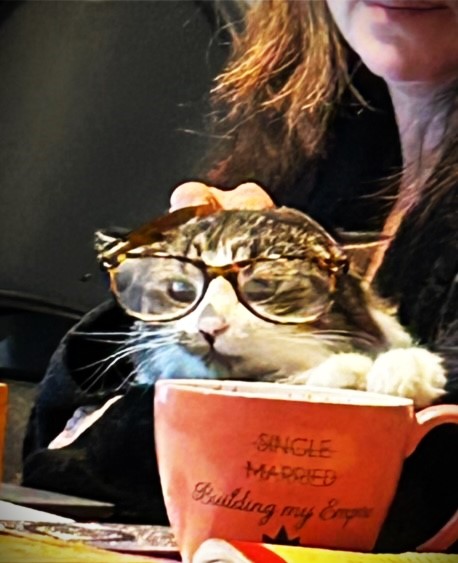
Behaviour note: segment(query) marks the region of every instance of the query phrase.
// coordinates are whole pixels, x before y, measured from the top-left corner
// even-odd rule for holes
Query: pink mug
[[[395,494],[404,460],[414,451],[420,441],[432,428],[445,423],[458,423],[458,405],[433,406],[416,413],[409,399],[356,391],[237,381],[164,380],[156,383],[155,400],[155,436],[159,468],[167,512],[184,561],[190,561],[194,552],[205,539],[212,538],[253,542],[292,543],[305,546],[366,552],[372,550]],[[433,538],[418,549],[434,551],[445,548],[458,538],[458,519],[457,515]]]

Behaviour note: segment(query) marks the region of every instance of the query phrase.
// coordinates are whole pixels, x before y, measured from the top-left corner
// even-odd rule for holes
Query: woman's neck
[[[392,83],[388,84],[394,108],[400,136],[404,170],[402,187],[407,189],[407,186],[419,193],[441,156],[441,148],[451,111],[453,97],[449,95],[450,83],[441,86],[418,83]]]
[[[456,120],[457,116],[452,107],[454,101],[453,96],[448,95],[451,85],[440,88],[435,88],[417,84],[388,84],[395,112],[400,137],[403,161],[403,173],[397,199],[384,225],[383,232],[389,242],[393,240],[405,216],[418,202],[425,184],[442,156],[443,142],[447,128],[452,128],[456,125],[448,122],[450,118]],[[390,243],[377,247],[373,254],[368,268],[364,276],[366,283],[370,284],[379,269]]]

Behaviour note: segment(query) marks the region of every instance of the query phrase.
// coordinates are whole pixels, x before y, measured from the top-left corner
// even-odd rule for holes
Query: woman
[[[248,179],[262,182],[276,202],[298,207],[318,218],[331,229],[379,230],[392,242],[373,253],[365,278],[398,304],[400,318],[420,342],[443,355],[448,369],[448,394],[443,401],[458,401],[458,380],[457,253],[457,220],[458,150],[457,146],[458,6],[453,0],[331,0],[307,2],[260,2],[247,16],[246,33],[237,39],[234,57],[213,92],[228,114],[220,123],[231,141],[207,180],[223,187]],[[411,549],[435,531],[458,506],[455,463],[448,452],[456,446],[457,431],[445,427],[425,441],[419,451],[407,461],[398,494],[378,543],[383,550]],[[216,207],[268,207],[274,204],[268,194],[254,183],[240,185],[236,190],[225,192],[198,182],[178,186],[171,198],[172,208],[207,202]],[[374,79],[371,74],[384,79],[394,109],[395,123],[379,107],[384,85],[376,84],[380,96],[369,100],[363,91]],[[385,135],[393,142],[382,154],[367,134],[378,117],[385,120]]]
[[[207,202],[216,207],[263,207],[273,205],[271,197],[254,182],[267,187],[275,203],[301,207],[331,229],[384,232],[393,238],[388,251],[374,256],[367,274],[385,294],[399,301],[401,319],[424,344],[445,355],[451,375],[454,369],[449,349],[454,345],[457,307],[453,307],[453,277],[456,270],[455,228],[456,140],[453,126],[454,82],[458,72],[457,22],[452,3],[434,1],[351,0],[263,1],[248,10],[246,31],[234,35],[234,55],[215,88],[218,124],[216,134],[224,140],[213,156],[207,183],[226,188],[246,182],[235,191],[222,191],[198,182],[182,185],[172,195],[172,208]],[[78,404],[85,404],[79,386],[85,374],[77,367],[95,362],[107,354],[88,342],[83,351],[71,334],[55,355],[36,406],[26,446],[24,484],[50,488],[55,482],[61,491],[115,501],[122,509],[122,518],[159,520],[160,506],[152,507],[144,483],[157,497],[159,487],[153,484],[154,462],[148,456],[152,424],[150,417],[151,394],[132,390],[73,444],[74,448],[51,450],[46,447]],[[433,433],[406,465],[401,488],[376,548],[389,551],[411,549],[436,532],[458,505],[450,443],[457,436],[444,427]],[[126,322],[119,311],[107,306],[86,318],[77,330],[103,331]],[[121,455],[117,445],[105,446],[111,435],[116,433],[118,443],[128,446]],[[50,424],[58,401],[61,406],[61,420]],[[456,400],[451,392],[447,400]]]
[[[239,180],[254,179],[267,187],[277,203],[292,205],[306,210],[330,228],[353,230],[380,230],[393,242],[387,247],[379,247],[366,274],[369,281],[378,273],[377,282],[383,294],[401,297],[401,313],[425,343],[438,336],[441,309],[451,288],[445,282],[431,303],[418,303],[419,294],[412,291],[411,282],[418,291],[427,284],[419,257],[406,251],[427,243],[429,256],[442,264],[446,244],[453,256],[456,243],[453,216],[456,211],[457,150],[458,6],[453,0],[320,0],[311,2],[261,2],[248,15],[247,33],[235,42],[238,50],[213,92],[230,109],[222,123],[231,142],[208,179],[221,186],[233,185]],[[171,198],[172,208],[211,200],[216,207],[263,206],[273,205],[271,198],[256,184],[243,185],[233,192],[225,192],[196,182],[178,186]],[[385,132],[393,144],[391,153],[377,152],[378,146],[373,143],[365,154],[361,146],[341,147],[339,137],[356,142],[357,138],[343,134],[342,122],[347,121],[353,129],[360,129],[360,115],[368,114],[373,121],[365,124],[366,132],[377,117],[387,121]],[[357,82],[367,87],[367,69],[384,79],[394,110],[397,128],[372,100],[362,98]],[[393,280],[389,264],[403,252],[404,265]],[[342,168],[342,153],[352,161],[352,167]],[[443,275],[451,282],[454,261]],[[449,226],[438,231],[442,218]],[[368,173],[366,157],[374,163]],[[351,175],[351,186],[342,169]],[[429,260],[425,267],[432,271],[434,267]],[[433,217],[435,232],[428,227]],[[266,36],[259,38],[258,30],[264,30]],[[317,53],[307,54],[313,44]],[[304,85],[304,71],[310,75]],[[246,51],[253,59],[247,62]],[[335,179],[335,168],[341,177]]]

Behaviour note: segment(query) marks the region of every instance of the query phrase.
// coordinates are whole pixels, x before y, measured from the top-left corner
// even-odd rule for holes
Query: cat
[[[418,409],[428,405],[443,394],[446,379],[441,357],[415,344],[389,307],[370,289],[366,288],[355,271],[345,249],[310,217],[296,210],[284,207],[268,210],[223,210],[209,214],[194,209],[175,212],[125,237],[114,237],[100,230],[95,236],[100,261],[110,272],[112,289],[121,304],[136,320],[120,354],[130,354],[135,367],[134,383],[149,385],[162,378],[205,378],[265,381],[356,389],[411,398]]]

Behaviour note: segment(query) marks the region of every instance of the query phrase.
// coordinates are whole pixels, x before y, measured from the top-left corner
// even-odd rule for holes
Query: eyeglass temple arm
[[[119,262],[119,258],[124,254],[133,249],[160,241],[164,238],[163,233],[176,228],[194,218],[198,217],[202,217],[214,212],[214,208],[209,204],[194,206],[182,208],[154,219],[136,229],[132,230],[122,239],[116,239],[114,243],[100,253],[98,258],[102,266],[107,269],[115,267]]]

